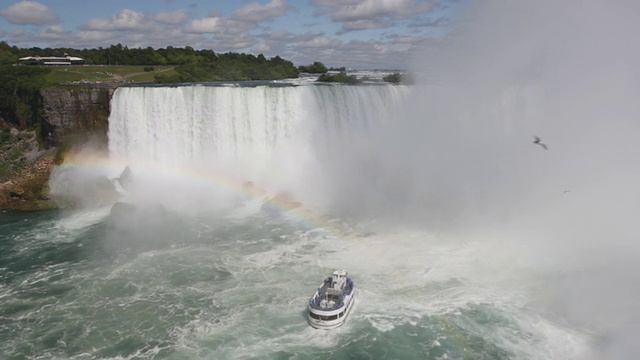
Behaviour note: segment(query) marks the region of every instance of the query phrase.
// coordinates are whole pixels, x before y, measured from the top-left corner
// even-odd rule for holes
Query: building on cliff
[[[85,59],[78,57],[73,57],[65,54],[65,56],[61,57],[50,57],[30,56],[17,59],[20,64],[35,65],[80,65],[85,63]]]

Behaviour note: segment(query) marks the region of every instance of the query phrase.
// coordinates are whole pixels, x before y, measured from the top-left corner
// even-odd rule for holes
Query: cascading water
[[[146,169],[152,164],[167,171],[178,171],[186,169],[213,178],[227,178],[239,185],[243,182],[254,182],[275,192],[286,191],[301,200],[310,201],[326,199],[327,164],[335,163],[354,149],[353,144],[367,137],[371,128],[380,127],[382,123],[390,121],[390,115],[408,99],[408,86],[267,86],[245,87],[195,86],[169,87],[127,87],[118,89],[114,95],[109,131],[109,146],[110,156],[125,162],[134,169]]]
[[[10,235],[5,255],[24,244],[22,251],[48,254],[27,270],[8,256],[0,295],[7,299],[2,314],[14,324],[2,330],[5,354],[59,358],[185,358],[230,359],[357,357],[389,359],[406,358],[579,358],[587,352],[592,339],[583,329],[570,326],[527,303],[541,287],[542,277],[519,255],[524,247],[484,233],[439,233],[438,221],[465,203],[466,196],[455,196],[454,186],[441,180],[461,173],[445,172],[437,150],[443,127],[435,125],[433,133],[425,132],[424,122],[444,120],[436,114],[407,114],[427,91],[417,86],[370,86],[232,87],[123,87],[113,97],[109,134],[110,160],[118,170],[130,165],[135,185],[125,200],[133,203],[108,216],[109,208],[89,208],[59,220],[44,217],[31,229],[4,224]],[[319,280],[336,267],[347,269],[359,288],[356,305],[346,324],[337,330],[318,332],[306,323],[304,309]],[[313,211],[290,211],[280,202],[273,202],[279,213],[249,206],[252,200],[266,201],[264,192],[249,192],[238,198],[248,180],[272,194],[284,190]],[[347,220],[316,215],[324,210],[351,217]],[[465,180],[467,191],[492,188]],[[439,90],[427,101],[437,110]],[[26,347],[17,333],[23,333],[31,345]],[[453,161],[461,162],[460,154],[448,153]],[[68,179],[61,170],[52,180]],[[525,102],[527,97],[519,93],[513,97]],[[519,112],[509,105],[507,113]],[[456,206],[442,202],[448,197]]]

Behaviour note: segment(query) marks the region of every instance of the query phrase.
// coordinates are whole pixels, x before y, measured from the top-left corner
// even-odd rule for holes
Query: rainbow
[[[140,168],[160,174],[173,176],[184,181],[188,181],[194,184],[211,185],[217,188],[240,194],[247,198],[261,201],[268,212],[276,212],[303,224],[310,229],[321,229],[332,235],[342,237],[347,236],[352,233],[336,219],[331,219],[284,194],[271,191],[264,187],[256,185],[252,182],[224,176],[217,172],[205,172],[189,167],[170,166],[154,162],[146,162],[137,165]],[[113,178],[118,176],[130,163],[126,160],[112,156],[107,157],[103,153],[83,152],[76,154],[68,154],[61,166],[85,169]]]

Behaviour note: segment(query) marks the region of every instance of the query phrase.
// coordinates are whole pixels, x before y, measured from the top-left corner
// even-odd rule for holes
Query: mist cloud
[[[640,4],[630,1],[607,3],[599,1],[539,1],[535,2],[482,1],[470,7],[443,48],[428,52],[415,61],[414,70],[422,76],[422,91],[417,93],[402,121],[394,123],[378,143],[391,165],[384,168],[388,184],[383,190],[395,194],[397,200],[381,196],[379,207],[392,208],[433,229],[462,232],[471,237],[490,234],[524,244],[529,253],[513,255],[529,259],[529,266],[548,276],[548,287],[539,305],[602,336],[605,343],[593,357],[612,359],[633,358],[639,349],[630,338],[640,317],[640,308],[635,300],[640,290],[635,284],[640,257],[639,226],[636,219],[639,213],[640,145],[634,138],[640,133],[639,72],[640,51],[632,45],[640,27],[636,20],[640,10]],[[541,136],[549,148],[548,152],[532,143],[533,135]]]
[[[439,234],[470,239],[497,238],[521,246],[522,251],[511,255],[520,265],[530,269],[542,279],[539,291],[531,297],[529,306],[551,314],[587,333],[594,333],[603,343],[593,344],[593,359],[634,358],[639,349],[633,339],[640,316],[637,281],[640,259],[639,224],[640,200],[640,143],[635,139],[640,132],[640,79],[639,75],[640,50],[634,46],[639,29],[640,4],[629,1],[606,3],[598,1],[539,1],[535,2],[482,1],[469,7],[446,42],[414,59],[413,71],[419,78],[419,84],[412,88],[412,95],[401,108],[390,109],[386,125],[374,130],[371,137],[350,142],[327,170],[333,183],[335,208],[348,216],[377,219],[376,224],[384,231],[411,226]],[[550,150],[532,143],[535,135],[540,136]]]

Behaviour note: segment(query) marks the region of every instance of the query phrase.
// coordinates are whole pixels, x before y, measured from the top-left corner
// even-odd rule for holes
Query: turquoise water
[[[531,290],[530,284],[516,284],[523,274],[492,284],[483,280],[483,271],[494,271],[482,265],[478,275],[466,265],[479,251],[470,244],[444,243],[425,233],[407,232],[401,236],[370,233],[340,237],[321,228],[312,228],[288,218],[249,212],[219,211],[187,216],[160,209],[140,210],[123,218],[109,218],[109,208],[73,212],[1,213],[0,224],[0,357],[4,359],[473,359],[537,359],[576,358],[585,345],[585,336],[554,318],[528,309],[521,297]],[[304,311],[310,294],[333,268],[347,268],[359,290],[355,309],[345,325],[333,331],[311,329],[306,322]]]

